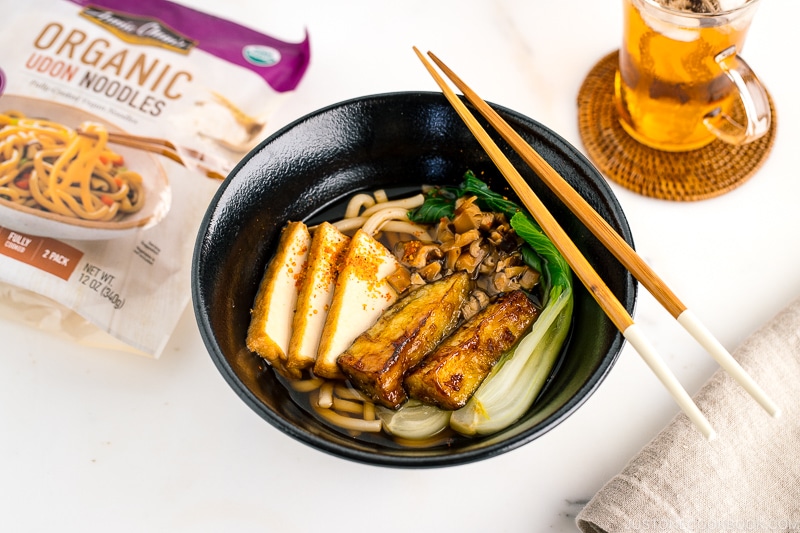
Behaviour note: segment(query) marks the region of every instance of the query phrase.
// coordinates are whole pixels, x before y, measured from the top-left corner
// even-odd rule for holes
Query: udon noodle
[[[81,133],[61,124],[43,119],[27,118],[20,112],[8,111],[0,114],[0,198],[25,206],[77,219],[93,221],[113,221],[140,210],[145,202],[141,175],[125,168],[122,156],[108,147],[108,130],[102,125],[88,121],[80,125]]]

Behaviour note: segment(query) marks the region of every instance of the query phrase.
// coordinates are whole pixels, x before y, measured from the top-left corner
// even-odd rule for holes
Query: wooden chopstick
[[[701,433],[709,440],[715,438],[715,432],[708,421],[641,331],[630,315],[571,240],[507,158],[462,102],[415,46],[414,51],[439,86],[448,100],[495,164],[545,233],[561,253],[574,272],[610,319],[628,341],[637,351],[667,389],[677,403]]]
[[[222,180],[226,177],[219,172],[210,168],[202,162],[205,160],[202,154],[193,150],[177,148],[174,144],[167,140],[150,137],[139,136],[110,132],[108,134],[108,142],[161,155],[166,157],[184,166],[190,167],[193,166],[204,172],[207,177]],[[95,134],[78,129],[76,132],[80,135],[95,139],[99,138]],[[187,164],[187,159],[191,160],[191,164]],[[183,156],[179,153],[183,151]]]
[[[204,173],[208,177],[221,180],[226,179],[223,174],[209,167],[207,163],[208,159],[205,155],[195,150],[187,148],[179,148],[168,140],[150,137],[138,136],[109,132],[109,142],[139,149],[145,150],[165,156],[175,161],[184,166],[190,167],[195,167]]]
[[[186,165],[183,160],[175,151],[174,148],[167,147],[165,143],[154,143],[148,142],[147,138],[136,139],[130,136],[109,133],[108,137],[108,141],[115,144],[151,152],[164,156],[182,165]]]
[[[705,326],[631,247],[566,181],[547,161],[543,158],[495,111],[462,81],[456,74],[431,52],[427,52],[431,58],[464,95],[469,102],[476,108],[554,193],[657,300],[710,354],[769,414],[775,417],[780,416],[780,409]]]

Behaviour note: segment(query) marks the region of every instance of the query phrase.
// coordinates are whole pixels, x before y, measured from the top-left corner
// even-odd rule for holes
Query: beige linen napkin
[[[585,533],[647,531],[714,531],[780,532],[800,530],[800,303],[798,299],[750,337],[733,355],[782,409],[781,417],[773,418],[722,370],[717,371],[695,397],[695,402],[707,416],[719,436],[713,441],[706,441],[685,415],[680,414],[592,498],[576,519],[578,527]]]

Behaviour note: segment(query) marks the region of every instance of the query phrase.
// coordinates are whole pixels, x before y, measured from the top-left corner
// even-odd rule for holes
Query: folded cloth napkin
[[[742,366],[779,406],[783,413],[774,419],[723,370],[718,370],[693,399],[718,433],[716,440],[708,441],[693,427],[686,415],[680,414],[592,498],[575,520],[583,533],[647,531],[714,531],[780,532],[800,530],[800,298],[747,339],[733,354]]]

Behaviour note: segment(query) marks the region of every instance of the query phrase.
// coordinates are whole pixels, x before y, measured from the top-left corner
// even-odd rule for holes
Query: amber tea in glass
[[[769,130],[770,118],[769,101],[763,86],[739,54],[759,0],[748,0],[733,9],[720,9],[716,0],[623,0],[624,16],[623,44],[619,54],[619,68],[616,74],[615,91],[621,124],[628,133],[642,144],[665,151],[687,151],[703,147],[718,138],[727,143],[742,144],[757,139]],[[711,4],[707,13],[700,4]]]

